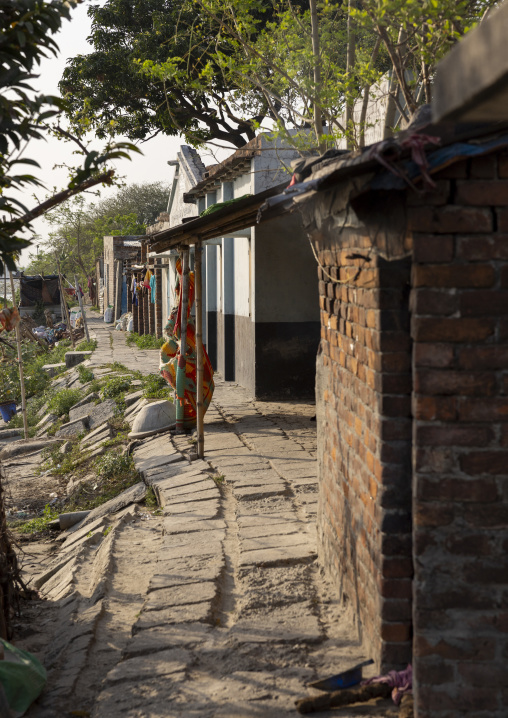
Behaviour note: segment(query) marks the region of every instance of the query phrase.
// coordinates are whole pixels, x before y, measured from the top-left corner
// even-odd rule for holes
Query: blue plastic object
[[[13,400],[9,402],[5,402],[0,405],[0,412],[4,421],[4,422],[8,423],[16,414],[16,404]]]
[[[308,684],[309,686],[323,691],[330,692],[349,687],[359,684],[362,680],[362,668],[375,662],[371,658],[343,672],[322,680]]]

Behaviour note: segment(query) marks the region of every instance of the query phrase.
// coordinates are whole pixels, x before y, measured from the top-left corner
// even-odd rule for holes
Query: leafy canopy
[[[27,274],[50,274],[56,271],[58,260],[61,264],[62,271],[72,277],[76,273],[82,281],[94,271],[95,261],[103,254],[103,237],[109,235],[144,235],[148,224],[152,224],[159,213],[166,209],[169,188],[162,182],[150,182],[139,184],[135,183],[119,188],[113,196],[93,202],[87,202],[82,194],[64,203],[47,214],[46,218],[52,229],[47,240],[40,240],[38,255],[31,254],[29,264],[26,269]]]
[[[108,144],[102,152],[90,149],[57,124],[57,118],[66,105],[61,98],[36,93],[32,84],[38,66],[43,58],[57,54],[58,48],[52,36],[60,29],[64,20],[69,20],[71,3],[60,0],[3,0],[0,4],[0,218],[0,271],[6,264],[9,269],[15,269],[15,256],[31,243],[18,235],[31,221],[62,201],[95,184],[113,182],[113,172],[106,167],[108,160],[128,156],[126,150],[139,151],[128,143]],[[75,141],[79,152],[83,158],[83,165],[71,169],[67,188],[38,206],[28,209],[20,198],[30,187],[41,186],[41,181],[29,170],[39,166],[30,155],[31,142],[45,139],[51,131],[64,141]]]

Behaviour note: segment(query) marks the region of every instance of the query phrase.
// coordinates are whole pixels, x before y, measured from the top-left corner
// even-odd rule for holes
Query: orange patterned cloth
[[[194,301],[195,285],[194,272],[189,272],[189,292],[186,360],[184,402],[184,428],[189,429],[195,428],[197,419],[197,383],[196,360],[196,341],[194,320],[190,313]],[[160,373],[175,391],[178,361],[180,354],[181,322],[182,309],[181,292],[177,287],[177,304],[172,310],[165,331],[166,343],[161,347],[160,362]],[[214,389],[213,369],[209,358],[203,346],[204,361],[203,396],[204,411],[206,411],[211,401]],[[180,259],[178,259],[176,267],[181,277],[182,271]]]
[[[11,331],[16,328],[20,322],[20,316],[17,307],[7,308],[0,310],[0,332],[4,331]]]

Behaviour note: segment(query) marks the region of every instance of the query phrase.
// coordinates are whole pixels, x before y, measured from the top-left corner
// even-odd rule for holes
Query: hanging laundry
[[[190,313],[194,299],[194,293],[195,281],[193,272],[189,272],[189,293],[188,314],[184,401],[184,418],[183,425],[185,429],[195,429],[197,418],[197,400],[196,343],[194,320]],[[171,312],[165,331],[166,342],[161,349],[160,360],[160,372],[173,389],[176,389],[176,375],[180,351],[182,305],[181,290],[181,282],[179,282],[176,291],[176,303]],[[206,351],[203,346],[204,363],[203,382],[203,405],[205,414],[214,393],[213,369]],[[176,267],[181,279],[182,271],[181,259],[177,259]]]
[[[0,311],[0,331],[13,331],[20,322],[20,316],[17,307],[11,308],[5,308]]]
[[[152,273],[148,268],[143,282],[143,286],[148,289],[150,289],[150,280],[152,276]]]
[[[156,294],[156,279],[154,274],[153,273],[150,279],[150,299],[152,304],[155,304]]]

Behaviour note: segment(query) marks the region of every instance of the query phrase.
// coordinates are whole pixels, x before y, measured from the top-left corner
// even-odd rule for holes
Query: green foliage
[[[134,183],[120,187],[112,197],[101,199],[99,191],[97,202],[88,202],[81,196],[72,199],[47,215],[47,219],[52,228],[48,239],[42,243],[42,250],[37,255],[31,254],[27,272],[34,274],[47,274],[53,272],[56,266],[56,259],[60,259],[62,271],[72,276],[77,273],[82,281],[93,272],[96,260],[103,253],[103,237],[122,235],[145,235],[146,225],[153,223],[158,214],[167,207],[168,186],[161,182],[148,182],[140,184]]]
[[[42,516],[28,521],[16,527],[16,531],[26,534],[38,533],[46,530],[50,522],[58,518],[58,512],[49,505],[45,506]]]
[[[81,341],[76,347],[77,352],[78,351],[93,351],[97,348],[98,344],[97,340],[93,339],[88,341],[86,340]]]
[[[126,342],[128,346],[136,345],[139,349],[157,349],[162,347],[164,343],[164,338],[158,338],[153,335],[149,334],[141,335],[135,332],[130,332],[126,338]]]
[[[93,53],[73,58],[60,85],[67,94],[74,123],[105,135],[111,131],[138,139],[155,132],[183,133],[188,141],[196,146],[211,140],[227,141],[238,147],[262,129],[274,130],[301,150],[323,149],[346,137],[349,147],[362,146],[369,121],[362,113],[370,97],[380,94],[380,78],[391,75],[385,131],[389,132],[410,119],[419,105],[429,100],[435,64],[455,41],[471,29],[497,0],[370,0],[356,3],[279,0],[130,0],[106,0],[105,4],[91,6]],[[319,49],[313,43],[311,4],[316,7],[316,24]]]
[[[35,0],[10,0],[1,4],[0,63],[2,70],[0,74],[0,217],[0,271],[5,263],[9,269],[15,269],[15,261],[20,251],[31,243],[18,235],[32,220],[41,215],[52,205],[56,205],[88,187],[101,182],[111,183],[113,174],[104,168],[109,160],[128,156],[125,150],[140,151],[128,143],[108,144],[103,152],[89,150],[82,142],[76,152],[84,157],[83,166],[70,168],[70,178],[65,192],[54,195],[41,205],[28,209],[18,198],[30,195],[30,189],[42,186],[41,181],[29,171],[40,166],[27,153],[35,140],[44,140],[52,131],[63,140],[75,142],[77,138],[57,125],[57,116],[63,109],[65,104],[61,97],[36,94],[31,83],[43,58],[57,53],[58,48],[52,36],[59,31],[64,20],[70,18],[70,2]],[[20,169],[24,164],[29,170]]]
[[[132,457],[116,453],[111,451],[96,460],[95,465],[95,469],[100,477],[107,479],[117,478],[133,471],[134,467],[134,463]]]
[[[146,493],[145,501],[145,505],[149,508],[157,508],[158,504],[154,491],[152,487],[148,487]]]
[[[79,380],[82,384],[86,384],[94,380],[94,375],[92,370],[80,363],[77,368]]]
[[[69,410],[84,396],[80,389],[71,389],[62,389],[52,396],[49,402],[48,411],[59,417],[61,417],[68,414]]]
[[[165,379],[159,374],[148,374],[143,379],[143,396],[146,398],[159,398],[172,399],[173,391],[168,385]]]
[[[102,390],[104,398],[115,398],[122,394],[129,389],[132,380],[127,377],[113,377],[107,381]]]

